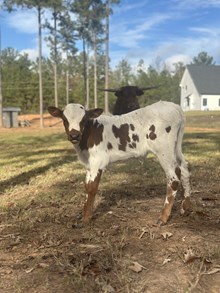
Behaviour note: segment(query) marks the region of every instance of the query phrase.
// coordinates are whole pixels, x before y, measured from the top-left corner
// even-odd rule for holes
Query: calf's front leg
[[[95,199],[95,196],[97,192],[100,180],[102,174],[102,170],[99,170],[94,180],[91,180],[88,175],[85,183],[85,187],[87,195],[87,200],[84,206],[83,216],[83,220],[84,222],[88,222],[91,220],[93,212],[93,208]]]

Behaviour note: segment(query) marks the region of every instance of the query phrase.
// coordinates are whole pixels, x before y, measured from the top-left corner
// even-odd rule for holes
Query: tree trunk
[[[42,35],[41,18],[41,8],[42,7],[38,6],[38,38],[39,46],[38,51],[39,49],[39,61],[38,65],[39,77],[39,95],[40,113],[40,127],[42,128],[44,127],[43,114],[43,97],[42,80]]]
[[[109,68],[109,0],[106,0],[106,52],[105,69],[105,87],[107,90],[109,82],[108,76],[109,74],[108,70]],[[105,91],[105,113],[107,113],[109,112],[108,97],[108,91]]]
[[[85,44],[85,40],[83,37],[83,78],[84,92],[85,106],[87,101],[86,100],[86,57]]]
[[[58,107],[58,87],[57,72],[57,64],[55,60],[54,67],[54,86],[55,102],[55,106]]]
[[[55,11],[53,15],[54,17],[54,86],[55,102],[55,106],[58,107],[58,87],[57,70],[57,14]]]
[[[67,62],[66,77],[66,104],[69,104],[69,61],[68,52],[67,55]]]
[[[86,63],[86,108],[89,109],[90,107],[90,103],[89,88],[89,73],[90,75],[89,70],[89,47],[87,44],[87,52],[86,56],[87,54]]]
[[[98,105],[97,100],[97,57],[96,42],[96,34],[94,30],[93,34],[94,32],[94,41],[93,39],[94,45],[94,50],[93,48],[94,52],[94,107],[97,108],[97,103]]]

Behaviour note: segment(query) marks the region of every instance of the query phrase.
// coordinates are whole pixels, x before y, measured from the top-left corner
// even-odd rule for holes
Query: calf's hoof
[[[164,222],[166,221],[163,221],[160,217],[157,221],[156,225],[158,226],[162,226],[166,225],[167,222],[168,221]]]
[[[87,216],[89,215],[84,215],[82,219],[82,222],[86,224],[86,223],[90,223],[92,219],[92,216],[91,215]]]
[[[181,215],[185,215],[188,216],[191,212],[191,205],[189,197],[186,197],[182,202],[181,206],[181,210],[180,211]]]

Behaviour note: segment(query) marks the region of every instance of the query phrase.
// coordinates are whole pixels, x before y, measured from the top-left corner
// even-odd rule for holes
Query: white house
[[[190,64],[192,65],[187,65],[180,83],[181,93],[181,106],[184,111],[195,110],[220,110],[220,65],[200,65]]]

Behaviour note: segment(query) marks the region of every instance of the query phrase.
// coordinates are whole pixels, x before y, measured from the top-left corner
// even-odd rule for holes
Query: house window
[[[203,106],[207,106],[207,98],[204,98],[203,101]]]

